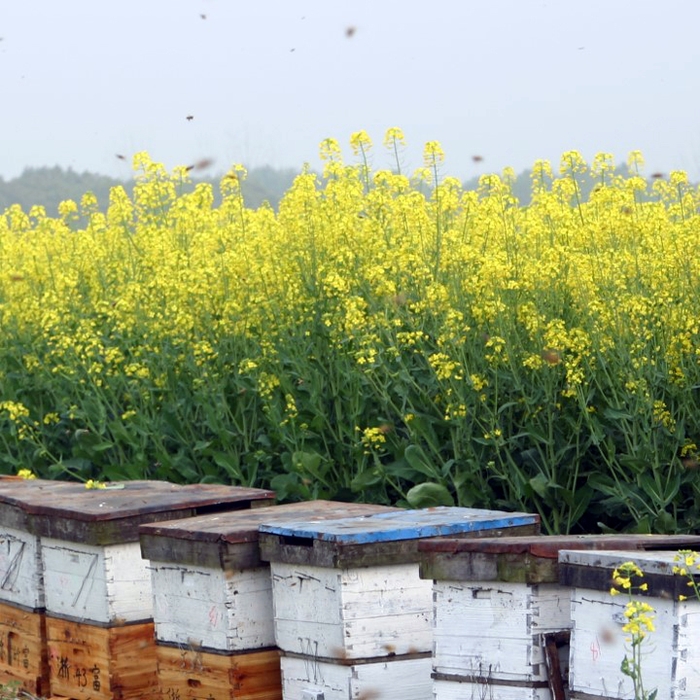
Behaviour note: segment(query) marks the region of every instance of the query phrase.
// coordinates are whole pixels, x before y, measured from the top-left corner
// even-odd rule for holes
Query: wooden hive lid
[[[587,550],[591,551],[614,550],[675,550],[695,545],[700,547],[700,536],[671,535],[613,534],[609,535],[577,535],[491,538],[475,539],[440,538],[422,541],[419,545],[421,556],[421,577],[439,580],[450,580],[471,581],[495,580],[530,583],[555,582],[559,580],[558,556],[562,550]]]
[[[679,596],[694,597],[692,590],[688,585],[689,580],[687,576],[674,573],[674,568],[683,564],[678,558],[678,551],[655,551],[621,550],[599,551],[564,550],[559,553],[559,579],[561,584],[571,587],[595,590],[608,591],[614,584],[612,576],[614,570],[629,561],[634,562],[643,572],[643,578],[633,578],[633,594],[678,600]],[[677,549],[684,550],[700,551],[700,538],[686,536],[685,540],[696,540],[681,545]],[[688,567],[696,582],[700,585],[700,571],[696,566]],[[646,590],[642,590],[637,587],[643,583],[647,584]]]
[[[156,561],[217,568],[250,568],[261,565],[258,544],[260,526],[290,519],[309,518],[320,520],[352,515],[356,516],[398,510],[389,506],[321,500],[293,503],[250,510],[209,514],[171,521],[143,525],[139,528],[142,558]]]
[[[436,507],[432,508],[405,510],[326,520],[294,520],[260,525],[262,559],[323,566],[367,566],[385,563],[406,563],[418,561],[417,543],[420,539],[450,535],[463,535],[525,528],[529,535],[539,530],[539,515],[454,507]]]
[[[39,480],[26,480],[22,482],[0,482],[0,522],[10,520],[20,512],[28,531],[41,536],[91,544],[111,544],[138,541],[138,527],[143,523],[191,516],[200,512],[247,508],[272,502],[274,491],[214,484],[179,485],[163,481],[138,480],[115,483],[120,488],[88,489],[80,483]]]

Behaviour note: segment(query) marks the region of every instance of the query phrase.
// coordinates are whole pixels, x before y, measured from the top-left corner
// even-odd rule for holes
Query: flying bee
[[[188,172],[192,170],[203,170],[208,168],[212,166],[214,162],[214,160],[210,158],[203,158],[198,161],[192,165],[185,167]]]

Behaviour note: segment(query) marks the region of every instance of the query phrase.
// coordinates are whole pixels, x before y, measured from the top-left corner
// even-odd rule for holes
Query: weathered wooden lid
[[[420,542],[418,546],[421,556],[421,577],[436,580],[479,581],[494,580],[529,583],[557,582],[559,578],[558,556],[562,550],[674,550],[696,546],[700,547],[700,536],[672,535],[613,535],[580,535],[485,538],[475,539],[437,538]]]
[[[285,520],[313,518],[318,520],[399,510],[388,506],[317,500],[308,502],[286,504],[259,509],[209,514],[171,521],[143,525],[139,528],[142,557],[154,561],[215,568],[236,569],[251,568],[262,565],[259,555],[258,541],[260,524]]]
[[[529,535],[539,531],[539,515],[454,507],[438,507],[417,510],[403,510],[357,517],[349,517],[321,522],[314,520],[301,521],[297,520],[261,525],[260,530],[261,557],[266,560],[324,566],[367,566],[385,563],[406,563],[418,561],[418,541],[424,538],[473,534],[481,532],[498,533],[524,527]]]
[[[179,485],[163,481],[127,481],[114,484],[123,488],[86,489],[82,483],[36,480],[10,481],[0,480],[0,523],[22,527],[36,535],[90,544],[113,544],[138,540],[138,527],[142,523],[188,517],[203,512],[249,508],[254,505],[268,505],[274,498],[274,491],[214,484]]]
[[[681,596],[692,597],[694,592],[688,586],[688,577],[673,573],[674,567],[683,565],[676,559],[678,551],[638,551],[632,550],[586,551],[562,550],[559,555],[559,579],[561,584],[571,587],[607,591],[614,585],[612,577],[613,571],[624,563],[630,561],[634,562],[643,572],[643,579],[634,578],[631,583],[635,586],[632,594],[677,599]],[[693,538],[697,542],[680,545],[677,549],[700,551],[700,538]],[[696,583],[700,584],[700,571],[695,567],[690,567]],[[647,589],[643,591],[636,587],[643,583],[647,583]]]

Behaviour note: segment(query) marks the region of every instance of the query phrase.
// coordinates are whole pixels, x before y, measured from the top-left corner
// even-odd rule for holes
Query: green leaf
[[[295,451],[292,455],[292,463],[294,470],[303,473],[309,473],[315,476],[315,474],[322,462],[322,457],[319,453],[315,452]]]
[[[656,480],[653,475],[649,474],[640,475],[639,480],[639,485],[646,495],[652,499],[655,506],[665,508],[676,497],[681,485],[681,478],[678,472],[674,476],[667,480],[662,477]],[[659,483],[664,481],[667,483]]]
[[[437,471],[434,466],[430,463],[422,448],[419,446],[411,444],[405,449],[404,456],[409,465],[415,470],[425,475],[433,478],[437,476]]]
[[[425,482],[411,488],[406,495],[407,502],[414,508],[422,508],[440,506],[454,506],[454,499],[446,487],[440,484],[432,482]]]
[[[382,471],[375,467],[364,470],[364,471],[355,476],[352,480],[350,485],[353,492],[359,492],[369,487],[374,486],[382,482],[384,477]]]
[[[603,412],[604,417],[613,421],[624,420],[630,421],[635,418],[628,412],[610,407],[606,407]]]
[[[535,493],[537,493],[540,497],[545,498],[549,489],[549,481],[544,474],[541,473],[536,476],[530,479],[529,483]]]

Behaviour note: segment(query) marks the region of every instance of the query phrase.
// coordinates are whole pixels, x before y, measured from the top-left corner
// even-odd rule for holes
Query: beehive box
[[[558,555],[563,548],[597,550],[627,548],[635,550],[677,548],[700,542],[700,538],[680,536],[595,536],[510,537],[473,539],[437,539],[420,542],[421,576],[433,580],[434,600],[434,637],[433,658],[436,700],[449,700],[463,693],[480,692],[486,687],[495,700],[508,700],[519,697],[532,699],[563,700],[566,692],[571,621],[570,589],[559,584]]]
[[[679,600],[679,596],[688,594],[687,579],[673,573],[675,552],[609,551],[605,552],[561,551],[559,558],[561,583],[572,587],[572,619],[570,677],[571,700],[617,700],[634,696],[632,680],[620,671],[621,662],[629,650],[622,627],[627,621],[624,615],[627,596],[610,596],[613,570],[626,561],[633,561],[645,572],[642,581],[649,585],[646,592],[635,592],[635,597],[649,603],[655,610],[655,631],[647,636],[642,645],[642,667],[647,690],[658,689],[657,700],[697,700],[700,695],[700,603],[694,597],[684,601]]]
[[[0,685],[16,682],[20,683],[22,688],[35,695],[45,695],[49,689],[49,672],[47,660],[45,617],[44,612],[31,612],[10,604],[0,603]]]
[[[273,493],[269,491],[212,485],[181,486],[157,481],[126,482],[109,489],[88,490],[76,483],[31,480],[27,481],[0,481],[0,523],[39,538],[40,559],[46,617],[46,636],[44,640],[51,694],[96,698],[95,684],[106,690],[104,697],[142,697],[138,684],[152,681],[155,677],[155,655],[149,573],[140,555],[138,528],[142,523],[190,516],[200,512],[243,508],[272,503]],[[128,650],[134,649],[134,639],[140,651],[132,669]],[[98,676],[90,681],[89,668]],[[61,624],[64,636],[55,631]],[[89,657],[91,666],[80,660]]]
[[[281,661],[283,694],[284,700],[428,700],[430,693],[426,694],[426,679],[430,678],[431,662],[429,657],[395,660],[386,658],[363,663],[357,662],[339,663],[335,661],[326,661],[309,656],[284,654]]]
[[[63,494],[67,499],[82,486],[65,482],[56,482],[48,480],[27,480],[14,477],[1,477],[0,482],[0,602],[6,602],[17,605],[34,612],[42,611],[45,605],[44,587],[39,538],[31,529],[29,512],[32,506],[40,503],[45,499],[56,494]]]
[[[158,642],[186,646],[196,642],[197,648],[218,652],[237,652],[275,646],[270,566],[259,558],[258,531],[260,524],[295,518],[313,517],[318,520],[346,515],[358,515],[396,510],[383,506],[322,501],[313,501],[245,511],[212,514],[175,521],[145,525],[140,528],[141,552],[151,571],[155,628]]]
[[[51,694],[69,698],[91,700],[138,700],[154,696],[157,688],[156,661],[152,622],[105,627],[89,624],[83,624],[46,615],[46,622]]]
[[[156,645],[158,684],[158,698],[165,700],[244,700],[282,700],[279,651],[272,649],[244,653],[220,654],[203,651],[194,646],[173,647]]]
[[[48,614],[81,622],[89,621],[99,624],[118,624],[152,619],[152,598],[150,592],[150,573],[140,551],[138,528],[143,523],[187,517],[203,512],[247,509],[257,503],[270,504],[273,495],[270,491],[225,486],[200,484],[184,486],[157,481],[132,481],[118,485],[124,488],[88,490],[79,484],[71,485],[71,492],[49,490],[40,501],[27,504],[30,530],[41,538],[41,555],[43,561],[46,609]]]
[[[271,562],[276,642],[284,652],[339,661],[381,659],[397,660],[405,655],[429,654],[431,649],[432,583],[419,578],[417,542],[422,538],[479,532],[503,532],[513,527],[531,533],[539,528],[539,516],[460,508],[434,508],[387,513],[327,521],[287,522],[260,526],[261,557]]]

